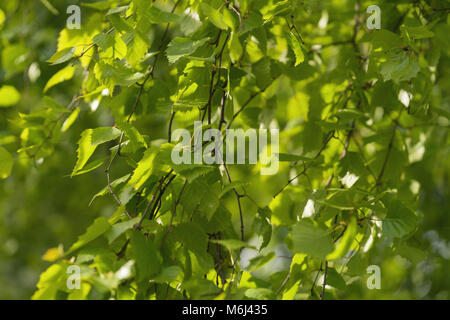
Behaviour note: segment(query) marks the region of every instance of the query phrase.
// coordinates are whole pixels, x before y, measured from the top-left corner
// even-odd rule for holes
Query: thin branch
[[[237,192],[236,188],[233,188],[234,193],[236,197],[238,205],[240,215],[241,231],[241,240],[243,241],[245,240],[244,227],[243,215],[240,198],[243,197]],[[225,172],[226,172],[229,183],[232,183],[231,177],[227,167],[225,163],[224,164]]]
[[[313,282],[313,284],[310,290],[310,294],[312,298],[315,294],[314,293],[314,289],[318,279],[319,275],[322,270],[322,267],[323,263],[321,263],[318,271],[317,272],[316,276]]]
[[[328,271],[328,261],[325,261],[325,265],[324,274],[322,290],[321,297],[320,297],[322,301],[324,298],[326,284],[326,280]]]
[[[168,135],[168,142],[171,143],[172,135],[172,127],[173,123],[176,113],[176,111],[173,111],[171,115],[170,122],[169,120]]]
[[[282,283],[279,289],[277,290],[276,295],[279,295],[290,279],[291,275],[291,272],[289,271],[286,277]]]
[[[221,104],[221,110],[219,123],[218,130],[221,131],[222,127],[223,124],[226,123],[225,118],[225,111],[227,99],[227,93],[224,89],[222,93]]]
[[[176,176],[177,175],[172,175],[170,182],[168,182],[163,188],[163,185],[167,178],[172,174],[173,170],[170,171],[170,172],[160,179],[159,184],[159,185],[156,190],[151,199],[148,203],[144,211],[140,220],[136,226],[135,227],[136,231],[140,229],[143,222],[147,216],[150,211],[150,217],[152,217],[157,205],[163,194],[165,190],[170,183]],[[155,195],[158,194],[158,197]],[[153,203],[153,208],[152,206]]]
[[[51,122],[53,122],[52,126],[51,126],[48,134],[44,139],[36,148],[33,154],[32,155],[28,154],[28,156],[34,160],[35,160],[38,153],[47,142],[52,138],[57,125],[64,117],[67,114],[64,112],[56,119]],[[70,111],[72,111],[78,103],[80,98],[76,93],[69,104],[66,109]]]
[[[210,126],[212,119],[211,120],[212,112],[212,100],[215,93],[219,85],[221,77],[222,61],[223,53],[226,47],[229,38],[229,34],[227,33],[224,43],[218,54],[215,56],[215,60],[211,74],[211,78],[209,94],[208,101],[204,107],[200,108],[200,110],[205,110],[203,115],[202,120],[203,122],[207,113],[208,115],[208,123]],[[216,40],[213,44],[217,47],[219,44],[222,31],[220,31]],[[216,73],[218,74],[216,83],[214,85],[214,80]],[[216,65],[218,61],[218,67]]]
[[[390,156],[393,146],[393,144],[395,139],[396,127],[394,127],[392,135],[390,139],[388,147],[386,156],[384,160],[383,165],[376,181],[375,187],[379,186],[381,183],[382,178],[386,169]]]
[[[115,193],[112,188],[111,183],[110,173],[110,169],[111,161],[110,164],[106,170],[105,170],[107,177],[107,183],[108,189],[110,193],[111,194],[118,205],[120,208],[122,205],[122,204],[120,200]],[[125,213],[130,219],[132,218],[131,214],[127,211],[125,209]]]

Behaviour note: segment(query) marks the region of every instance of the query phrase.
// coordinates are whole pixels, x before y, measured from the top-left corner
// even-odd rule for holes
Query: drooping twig
[[[52,139],[55,129],[58,123],[63,119],[66,114],[67,113],[62,113],[58,118],[52,121],[53,123],[51,127],[50,128],[49,132],[42,142],[38,145],[33,154],[28,154],[30,158],[32,158],[34,161],[38,153],[49,140]],[[80,97],[78,94],[75,94],[72,99],[70,103],[67,107],[66,110],[71,111],[75,108],[79,101]]]
[[[177,199],[175,203],[174,202],[174,207],[172,213],[170,222],[166,232],[161,241],[161,248],[162,248],[166,238],[170,231],[172,227],[173,223],[174,216],[176,215],[177,206],[179,205],[182,196],[186,186],[188,182],[188,180],[186,180],[181,189]]]
[[[148,73],[141,84],[138,84],[139,88],[138,93],[136,97],[135,102],[130,113],[127,118],[127,124],[131,121],[132,117],[136,111],[137,107],[139,103],[145,87],[146,82],[153,76],[156,64],[162,48],[170,26],[170,23],[168,23],[162,36],[159,44],[158,51],[152,64],[149,69]],[[111,167],[117,155],[121,156],[121,149],[124,137],[124,132],[122,131],[119,141],[117,153],[113,155],[113,157],[110,162],[106,170],[107,179],[108,185],[108,189],[117,203],[121,206],[121,202],[120,201],[113,191],[111,185],[110,173]],[[173,13],[179,4],[181,0],[178,0],[174,5],[171,11]],[[126,213],[130,218],[131,216],[127,211]],[[112,29],[107,32],[111,32],[114,30]],[[142,222],[138,225],[140,226]]]
[[[245,240],[244,227],[243,215],[240,198],[243,197],[237,192],[236,188],[233,188],[234,193],[236,197],[238,205],[240,215],[241,231],[241,240],[243,241]],[[226,172],[229,183],[232,183],[231,177],[229,173],[228,169],[225,163],[223,164]]]
[[[384,160],[382,167],[376,181],[375,187],[379,186],[381,183],[382,178],[386,169],[390,156],[393,146],[394,141],[395,139],[396,127],[394,127],[389,143],[385,159]]]
[[[274,199],[275,198],[281,193],[294,181],[301,176],[306,174],[306,171],[309,169],[310,165],[306,164],[304,165],[304,169],[298,174],[294,177],[288,180],[288,182],[274,195]],[[334,130],[329,136],[324,144],[313,159],[314,160],[316,160],[322,153],[326,148],[329,142],[334,136]]]
[[[171,143],[172,135],[172,127],[173,123],[176,113],[176,111],[173,111],[171,115],[170,122],[169,120],[168,135],[168,142]]]

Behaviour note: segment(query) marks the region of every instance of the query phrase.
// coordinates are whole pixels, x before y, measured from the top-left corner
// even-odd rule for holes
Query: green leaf
[[[108,18],[116,30],[117,31],[124,32],[128,33],[133,32],[133,27],[124,19],[118,14],[110,14],[112,15],[108,15]]]
[[[285,1],[280,1],[275,3],[270,6],[268,11],[264,14],[263,18],[266,20],[272,20],[275,16],[279,15],[284,14],[291,9],[291,5],[289,0],[283,0]]]
[[[131,178],[127,184],[130,187],[134,187],[135,190],[139,190],[150,177],[154,169],[155,160],[157,153],[152,149],[147,149],[144,154],[142,159],[138,163],[138,164],[131,177]]]
[[[427,258],[427,254],[423,251],[417,248],[403,244],[401,244],[396,247],[396,253],[405,258],[409,260],[412,264],[417,264],[423,261]]]
[[[107,11],[106,15],[109,15],[116,14],[124,12],[128,10],[129,6],[119,6],[121,7],[112,8]]]
[[[93,224],[89,227],[85,233],[78,238],[77,242],[73,244],[71,248],[66,252],[66,256],[67,256],[101,236],[111,228],[111,225],[105,217],[100,217],[95,220]]]
[[[102,1],[100,1],[92,3],[87,3],[85,2],[81,3],[81,6],[89,8],[92,8],[97,10],[104,11],[109,9],[111,5],[110,1],[104,0]]]
[[[254,289],[250,289],[246,290],[245,295],[248,298],[255,300],[273,300],[275,299],[275,295],[273,291],[269,289],[263,288],[258,288]]]
[[[241,43],[239,39],[239,35],[237,33],[233,32],[232,31],[230,42],[229,40],[229,45],[230,57],[233,63],[236,63],[241,57],[243,53],[243,48]]]
[[[354,254],[350,260],[347,265],[348,268],[346,274],[352,275],[359,276],[364,273],[366,273],[366,269],[368,265],[368,261],[367,257],[362,254],[361,252],[358,252]]]
[[[50,300],[55,299],[56,294],[59,289],[65,284],[66,280],[66,272],[68,265],[63,262],[59,262],[61,263],[51,265],[49,268],[40,275],[40,278],[36,286],[37,286],[38,290],[34,293],[31,299],[34,300]]]
[[[63,63],[69,60],[74,56],[75,50],[77,48],[73,47],[69,47],[55,53],[50,59],[46,60],[53,65],[55,65]],[[95,43],[95,39],[94,37],[94,41]]]
[[[177,240],[181,242],[184,246],[192,251],[197,255],[202,256],[206,253],[208,239],[207,236],[201,228],[200,226],[194,223],[184,223],[177,226],[174,231],[174,235]]]
[[[134,152],[135,152],[142,148],[146,148],[148,147],[146,142],[144,138],[136,128],[132,125],[126,122],[122,122],[117,124],[118,128],[124,132],[126,137],[130,139],[129,144],[130,149]]]
[[[170,63],[175,63],[180,59],[184,57],[188,56],[192,54],[199,48],[205,44],[211,38],[204,38],[200,40],[193,40],[186,38],[176,37],[170,42],[166,51],[167,57]]]
[[[289,43],[295,55],[296,59],[294,66],[297,66],[303,62],[304,62],[305,58],[304,54],[299,41],[295,35],[291,32],[290,31],[289,38]]]
[[[151,239],[149,239],[140,232],[132,232],[130,239],[130,257],[136,261],[137,275],[136,279],[138,282],[149,281],[151,278],[159,273],[161,268],[161,258],[157,248]]]
[[[228,9],[224,9],[222,15],[222,19],[225,24],[234,32],[236,29],[236,19],[234,13],[233,13]]]
[[[107,50],[109,48],[114,46],[115,42],[114,38],[114,34],[111,34],[101,33],[94,36],[93,41],[97,46],[103,50]]]
[[[275,254],[273,251],[264,255],[264,254],[259,255],[251,259],[249,265],[245,267],[245,270],[249,272],[253,272],[259,269],[275,258]]]
[[[128,230],[132,228],[139,222],[140,218],[141,217],[136,217],[136,218],[122,222],[113,225],[111,228],[105,235],[110,245],[115,239],[116,239]]]
[[[256,249],[256,248],[242,241],[235,239],[229,239],[227,240],[212,240],[209,242],[216,243],[217,243],[225,247],[229,250],[231,251],[240,249],[243,247],[254,249]]]
[[[279,161],[282,162],[288,162],[305,161],[310,161],[313,159],[302,156],[295,155],[293,154],[279,153],[278,156]]]
[[[401,26],[401,30],[406,33],[408,37],[414,40],[418,40],[423,39],[430,38],[434,36],[434,33],[429,30],[427,26],[412,27],[405,26]]]
[[[25,70],[28,65],[30,57],[30,52],[27,47],[21,44],[17,44],[13,45],[7,46],[2,50],[2,66],[5,70],[7,79],[16,74],[21,72]]]
[[[336,116],[339,117],[340,120],[344,120],[363,119],[368,119],[368,116],[362,112],[352,109],[342,109],[337,111]]]
[[[409,234],[416,228],[419,221],[419,217],[415,213],[415,212],[407,207],[399,200],[393,200],[388,207],[386,218],[382,222],[382,235],[386,237],[393,238],[401,238]]]
[[[213,24],[218,28],[223,30],[227,30],[228,28],[227,24],[224,22],[223,15],[217,10],[204,2],[200,4],[200,8],[201,12],[208,17],[209,21]]]
[[[224,186],[224,187],[219,196],[221,198],[226,194],[232,190],[238,187],[247,185],[247,183],[238,181],[234,181],[234,182],[228,184]]]
[[[247,18],[243,20],[243,27],[241,28],[240,35],[242,35],[264,25],[264,20],[262,16],[259,12],[251,10]]]
[[[162,10],[153,5],[147,9],[145,13],[144,18],[153,23],[158,24],[174,23],[179,22],[181,18],[177,15],[173,13],[165,11]]]
[[[169,266],[171,267],[164,268],[160,274],[156,277],[151,280],[158,283],[163,283],[175,281],[182,272],[182,269],[178,266]]]
[[[357,228],[356,219],[352,218],[344,234],[339,243],[333,252],[326,257],[327,260],[333,260],[341,258],[345,256],[350,248],[353,242],[357,232]]]
[[[96,149],[98,145],[99,145],[117,138],[122,134],[119,129],[112,127],[103,127],[105,128],[88,129],[83,132],[78,142],[78,150],[77,148],[78,159],[72,174],[75,174],[83,168]]]
[[[259,250],[265,248],[269,243],[271,239],[272,235],[272,226],[270,218],[271,218],[271,210],[267,207],[263,208],[258,208],[258,212],[254,220],[252,228],[255,234],[261,237],[262,239],[261,245],[259,246]]]
[[[109,157],[104,157],[99,159],[98,159],[91,162],[87,164],[80,170],[75,173],[72,173],[70,176],[72,177],[88,173],[98,168],[105,163],[105,162],[108,158]]]
[[[113,189],[121,184],[126,182],[129,178],[132,175],[128,174],[111,182],[111,188]],[[97,198],[105,195],[109,193],[110,192],[108,186],[106,186],[100,191],[96,194],[94,195],[89,204],[89,206],[91,205],[93,201]]]
[[[6,179],[11,173],[14,163],[14,159],[11,155],[5,148],[1,147],[0,148],[0,179]]]
[[[297,222],[297,224],[293,227],[292,232],[293,249],[295,253],[302,253],[307,254],[313,257],[323,259],[330,253],[335,249],[328,234],[326,231],[307,222]]]
[[[346,283],[342,276],[335,270],[337,269],[331,268],[329,267],[328,269],[326,281],[326,284],[340,290],[345,290],[346,288]]]
[[[3,24],[6,18],[4,11],[1,9],[0,10],[0,30],[1,28],[1,27]]]
[[[21,94],[17,91],[15,87],[7,85],[5,85],[0,87],[0,108],[6,107],[10,107],[15,105],[19,102],[21,98]]]
[[[59,14],[59,11],[47,0],[40,0],[41,2],[52,14],[57,15]]]
[[[132,85],[145,77],[142,73],[136,72],[117,61],[115,61],[110,64],[101,61],[95,65],[94,69],[94,73],[96,78],[100,83],[105,85],[112,93],[116,85],[127,87]]]
[[[59,71],[51,77],[44,88],[44,93],[54,86],[65,81],[72,79],[73,76],[75,72],[75,67],[70,65],[69,65]]]
[[[259,61],[252,65],[252,72],[255,77],[256,81],[256,83],[259,89],[263,90],[265,89],[272,84],[273,80],[273,78],[271,74],[271,66],[270,59],[268,58],[263,58],[259,60]]]
[[[134,31],[133,32],[126,34],[123,39],[128,48],[126,58],[129,63],[132,67],[136,67],[136,66],[145,55],[148,50],[148,45],[138,32]]]
[[[68,130],[76,120],[77,119],[80,112],[80,108],[77,107],[77,108],[73,110],[69,117],[65,120],[61,128],[61,131],[64,132]]]
[[[380,68],[380,72],[384,80],[385,81],[392,80],[397,83],[403,81],[408,81],[416,77],[420,69],[418,62],[412,57],[407,56],[403,51],[401,54],[391,54],[387,56],[387,61],[382,64]]]

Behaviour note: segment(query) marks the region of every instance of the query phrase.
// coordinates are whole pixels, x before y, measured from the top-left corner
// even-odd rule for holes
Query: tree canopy
[[[10,0],[0,4],[0,298],[69,299],[449,299],[449,289],[450,137],[450,0],[367,1],[363,0],[107,0],[102,1]],[[171,154],[178,142],[171,138],[176,129],[187,129],[194,140],[196,120],[203,129],[244,129],[279,130],[278,173],[261,176],[262,162],[240,164],[174,163]],[[379,271],[379,284],[371,288],[371,270]],[[79,284],[75,289],[68,284],[79,274]]]

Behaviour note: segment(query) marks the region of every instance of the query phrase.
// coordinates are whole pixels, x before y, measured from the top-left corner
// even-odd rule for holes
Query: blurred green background
[[[36,159],[32,167],[26,153],[14,153],[16,160],[12,176],[0,181],[0,299],[28,299],[32,295],[40,273],[50,264],[41,258],[47,249],[61,244],[67,249],[97,216],[110,214],[116,209],[110,198],[102,198],[89,207],[90,198],[106,185],[106,178],[101,169],[90,174],[71,178],[67,176],[71,173],[76,157],[75,146],[81,132],[86,128],[114,124],[107,109],[81,103],[82,112],[78,120],[70,130],[51,138],[60,141],[45,160]],[[390,299],[448,299],[450,287],[450,191],[449,183],[450,157],[447,131],[439,130],[427,142],[426,148],[433,152],[426,153],[424,159],[413,166],[411,175],[421,184],[420,205],[424,218],[420,231],[413,238],[421,252],[426,253],[426,259],[418,264],[412,264],[389,249],[389,243],[378,243],[369,264],[379,264],[382,269],[382,291],[371,291],[359,282],[350,285],[350,290],[343,292],[337,298],[357,299],[361,298]],[[42,90],[48,80],[59,68],[45,62],[56,50],[58,34],[65,25],[67,17],[66,7],[79,1],[52,0],[52,7],[44,0],[9,0],[0,2],[0,50],[1,54],[0,85],[7,84],[16,87],[21,93],[20,103],[15,108],[0,108],[0,144],[12,153],[19,148],[21,130],[14,122],[19,112],[28,113],[32,107],[40,103],[43,95]],[[51,91],[51,96],[63,106],[67,106],[81,84],[72,81],[61,84]],[[442,79],[442,87],[447,86],[447,94],[442,101],[444,109],[449,107],[450,76],[447,72]],[[165,127],[154,125],[148,128],[153,137],[165,136]],[[450,66],[449,51],[441,57],[448,72]],[[254,194],[257,190],[249,190]]]

